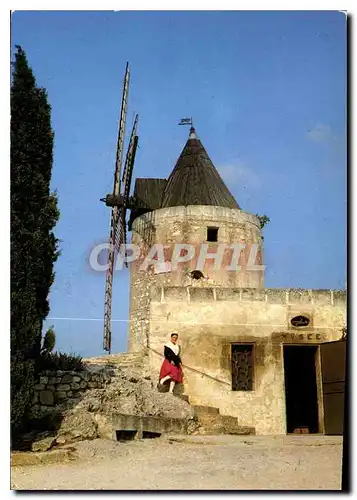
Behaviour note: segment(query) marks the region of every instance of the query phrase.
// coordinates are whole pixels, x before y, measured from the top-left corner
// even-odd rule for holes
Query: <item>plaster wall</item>
[[[150,290],[149,325],[149,358],[151,370],[158,373],[162,360],[163,344],[167,341],[172,330],[178,330],[184,366],[184,388],[192,403],[219,407],[222,414],[236,416],[240,425],[255,427],[257,434],[286,434],[286,424],[283,359],[283,344],[318,345],[322,342],[337,340],[341,337],[341,329],[346,323],[346,293],[342,291],[322,290],[251,289],[207,287],[203,288],[155,286]],[[231,343],[254,343],[254,380],[253,391],[231,391]],[[298,314],[310,317],[309,327],[298,328],[291,326],[290,319]]]

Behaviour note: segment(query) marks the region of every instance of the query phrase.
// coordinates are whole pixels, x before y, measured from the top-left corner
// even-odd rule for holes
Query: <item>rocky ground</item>
[[[28,436],[33,452],[14,453],[12,457],[12,489],[21,490],[248,490],[256,489],[317,490],[339,490],[341,481],[341,457],[342,439],[319,436],[297,436],[265,437],[224,435],[220,436],[163,436],[159,438],[120,442],[112,441],[111,416],[115,413],[185,419],[192,422],[193,408],[185,401],[172,395],[158,391],[156,380],[133,366],[109,368],[91,366],[91,370],[105,370],[111,374],[111,381],[103,389],[93,388],[81,394],[78,398],[41,411],[36,417],[44,417],[47,410],[50,423],[55,423],[54,429],[50,432]],[[56,423],[53,418],[55,413],[60,417]]]
[[[70,400],[53,406],[44,406],[36,408],[33,413],[34,421],[33,427],[35,430],[24,437],[24,450],[30,442],[29,449],[36,451],[44,451],[55,446],[87,439],[105,438],[111,438],[112,431],[111,424],[111,416],[115,413],[143,416],[150,416],[185,419],[189,420],[193,415],[192,407],[185,401],[168,393],[158,392],[157,382],[142,370],[133,367],[117,368],[90,366],[91,371],[96,370],[110,374],[111,382],[102,389],[92,388]]]
[[[62,463],[21,467],[12,467],[12,488],[18,490],[236,490],[339,490],[341,482],[342,438],[338,437],[330,438],[322,436],[301,436],[258,437],[228,436],[197,436],[165,437],[121,443],[113,441],[98,440],[78,442],[75,446],[73,460]]]
[[[157,384],[158,380],[154,380],[149,374],[143,374],[140,369],[128,368],[119,368],[111,371],[116,375],[112,377],[112,382],[104,389],[100,389],[88,391],[83,399],[76,405],[76,409],[92,412],[101,412],[110,414],[115,413],[121,413],[135,415],[158,416],[170,418],[190,418],[192,415],[192,410],[189,404],[185,401],[178,398],[173,398],[169,393],[162,393],[158,391]]]

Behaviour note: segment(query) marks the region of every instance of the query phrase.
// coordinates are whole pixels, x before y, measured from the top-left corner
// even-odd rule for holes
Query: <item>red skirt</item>
[[[172,365],[167,359],[165,359],[161,367],[160,374],[160,380],[166,376],[168,376],[177,383],[182,383],[183,377],[183,375],[181,367],[177,367],[176,365]]]

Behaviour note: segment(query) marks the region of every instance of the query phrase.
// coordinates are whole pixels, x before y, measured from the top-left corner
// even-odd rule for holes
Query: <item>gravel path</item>
[[[322,436],[239,437],[235,436],[194,436],[166,437],[121,443],[101,440],[78,443],[76,447],[80,458],[72,463],[43,465],[27,467],[12,467],[12,489],[25,490],[205,490],[209,489],[222,490],[269,490],[273,489],[296,490],[339,490],[341,481],[342,438],[337,437],[329,438]]]

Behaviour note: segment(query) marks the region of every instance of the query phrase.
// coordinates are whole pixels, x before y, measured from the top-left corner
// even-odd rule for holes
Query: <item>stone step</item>
[[[223,425],[223,421],[221,420],[220,415],[195,415],[194,418],[202,425],[214,425],[218,423],[221,425]]]
[[[226,426],[228,427],[237,426],[238,424],[238,420],[236,417],[224,415],[220,415],[222,423]]]
[[[245,435],[251,434],[255,434],[255,429],[250,427],[244,426],[239,425],[238,419],[235,417],[223,415],[222,414],[221,418],[225,431],[226,434]]]
[[[164,434],[187,434],[187,421],[183,419],[165,418],[161,417],[143,416],[120,414],[114,414],[112,417],[113,439],[118,440],[137,439],[158,437]]]
[[[239,425],[237,417],[222,415],[216,412],[208,413],[202,412],[204,413],[195,413],[195,419],[198,425],[197,434],[202,435],[219,435],[223,434],[238,435],[251,435],[256,433],[254,428]]]
[[[222,425],[216,424],[218,425],[203,426],[199,427],[199,428],[196,434],[199,435],[213,435],[211,436],[226,434],[225,430],[223,425]]]
[[[243,426],[239,426],[239,425],[235,428],[231,428],[228,432],[226,429],[225,434],[236,435],[255,435],[255,428],[251,427]]]
[[[219,415],[219,409],[215,407],[199,405],[192,405],[192,407],[194,410],[195,415],[199,416],[204,415]]]
[[[194,419],[197,423],[200,429],[201,429],[206,433],[210,431],[210,429],[215,429],[218,433],[219,434],[223,433],[224,429],[224,424],[222,420],[221,421],[221,416],[216,414],[195,414]]]

